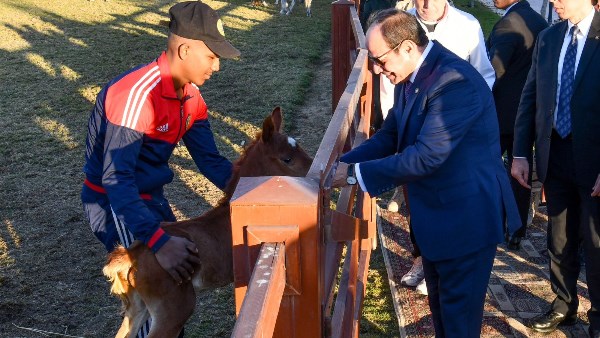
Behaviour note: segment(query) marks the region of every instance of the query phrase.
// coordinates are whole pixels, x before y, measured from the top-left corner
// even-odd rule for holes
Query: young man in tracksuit
[[[225,39],[222,22],[215,11],[201,1],[189,1],[176,4],[169,11],[170,19],[167,49],[155,60],[118,76],[106,85],[99,93],[89,119],[84,170],[86,175],[81,194],[84,210],[94,233],[110,253],[118,243],[128,247],[135,240],[141,241],[154,252],[160,265],[179,283],[190,278],[193,271],[192,265],[198,262],[196,245],[184,238],[167,235],[160,227],[160,221],[174,221],[175,217],[163,193],[163,186],[171,182],[174,175],[167,163],[176,145],[182,139],[202,174],[222,190],[231,176],[232,164],[217,149],[208,119],[207,108],[199,89],[220,66],[219,58],[237,58],[241,53]]]

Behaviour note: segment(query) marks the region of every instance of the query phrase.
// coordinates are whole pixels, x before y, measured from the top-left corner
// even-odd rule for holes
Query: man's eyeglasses
[[[394,47],[377,57],[369,55],[368,54],[368,59],[372,61],[375,64],[382,68],[385,68],[385,61],[382,61],[382,57],[383,58],[389,53],[398,48],[405,40],[404,40],[398,44]]]

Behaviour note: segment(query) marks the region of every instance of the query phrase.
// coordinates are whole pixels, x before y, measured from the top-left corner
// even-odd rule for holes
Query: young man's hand
[[[155,253],[156,258],[163,269],[167,271],[176,282],[180,284],[185,280],[190,280],[192,275],[194,272],[194,265],[200,264],[200,260],[197,255],[198,251],[194,243],[184,238],[173,236]]]

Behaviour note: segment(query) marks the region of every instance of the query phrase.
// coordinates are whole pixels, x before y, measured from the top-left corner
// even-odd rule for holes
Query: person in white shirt
[[[425,31],[429,40],[436,40],[452,52],[470,63],[482,76],[491,90],[496,78],[494,70],[488,58],[483,32],[477,19],[470,14],[450,6],[447,0],[414,0],[415,7],[406,12],[416,16],[418,21]],[[413,239],[411,229],[411,239],[414,249],[413,253],[416,258],[410,271],[402,277],[401,284],[407,286],[416,286],[416,291],[426,296],[427,292],[419,249]],[[394,103],[394,85],[385,77],[381,77],[380,91],[381,109],[384,120]],[[392,198],[387,210],[398,211],[396,199],[399,194],[397,190]]]
[[[438,41],[445,47],[470,63],[484,78],[491,90],[495,80],[495,72],[488,58],[483,32],[477,19],[470,14],[449,5],[448,0],[414,0],[414,7],[406,11],[416,16],[419,22],[425,30],[429,39]],[[393,98],[394,85],[386,78],[382,76],[381,91],[381,107],[384,119],[393,104]]]

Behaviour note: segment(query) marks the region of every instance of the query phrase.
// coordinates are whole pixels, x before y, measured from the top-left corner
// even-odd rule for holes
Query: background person
[[[539,33],[549,25],[541,15],[531,8],[530,4],[524,0],[494,0],[495,7],[506,11],[502,18],[494,25],[486,43],[491,62],[496,74],[496,80],[492,89],[499,121],[501,154],[507,153],[509,171],[512,162],[515,119],[522,91],[530,68],[534,44]],[[525,237],[531,198],[531,190],[520,185],[513,177],[511,183],[523,226],[508,240],[507,247],[512,250],[519,250],[521,240]],[[532,149],[527,156],[530,166],[527,184],[531,184]]]
[[[552,332],[560,325],[576,324],[578,307],[577,282],[581,269],[579,251],[583,247],[587,283],[591,307],[588,313],[590,337],[600,338],[600,155],[600,88],[597,83],[600,73],[600,15],[595,11],[590,0],[553,0],[555,11],[563,21],[552,26],[539,34],[533,54],[532,65],[522,94],[515,125],[514,156],[511,173],[521,185],[528,188],[529,163],[526,157],[534,143],[535,147],[537,174],[544,187],[549,219],[548,226],[548,251],[550,258],[550,284],[556,296],[548,312],[531,320],[527,325],[537,332]]]

